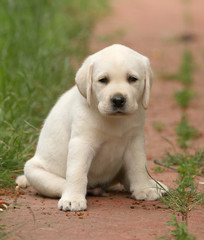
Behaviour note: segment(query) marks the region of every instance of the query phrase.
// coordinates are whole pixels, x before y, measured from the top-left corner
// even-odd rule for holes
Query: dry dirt
[[[152,176],[169,186],[173,186],[176,178],[176,173],[169,169],[162,173],[156,173],[151,169],[155,166],[153,159],[161,159],[166,150],[171,150],[171,145],[161,137],[168,138],[176,147],[176,136],[174,129],[181,116],[181,111],[174,100],[173,95],[175,91],[183,87],[175,81],[164,81],[161,77],[161,72],[176,72],[180,63],[183,50],[187,47],[192,51],[196,65],[196,70],[194,74],[194,83],[193,87],[196,92],[196,97],[191,103],[186,113],[192,125],[198,129],[201,137],[193,142],[193,148],[203,149],[204,145],[204,100],[203,96],[204,90],[204,83],[203,79],[204,71],[203,65],[204,59],[204,33],[203,29],[204,19],[204,2],[200,0],[190,1],[188,4],[181,0],[164,1],[160,0],[155,1],[141,0],[113,0],[112,5],[112,11],[99,22],[95,28],[90,45],[91,53],[113,43],[122,43],[149,57],[154,71],[154,82],[151,97],[151,102],[148,110],[145,130],[146,134],[146,144],[149,167]],[[67,213],[57,210],[57,199],[44,198],[36,194],[33,188],[21,191],[19,196],[11,195],[0,197],[5,201],[11,204],[9,209],[0,220],[0,225],[6,224],[6,230],[12,233],[5,238],[14,240],[21,239],[60,239],[121,239],[148,240],[155,239],[169,231],[169,227],[164,224],[170,219],[172,211],[159,202],[145,202],[132,200],[127,193],[111,193],[106,197],[88,197],[88,211],[80,213]],[[189,231],[195,235],[199,240],[203,239],[204,233],[204,218],[203,207],[196,207],[189,215]],[[154,130],[153,125],[154,121],[161,121],[168,127],[160,133]],[[186,33],[190,33],[193,37],[190,42],[179,41],[178,38]],[[186,21],[186,13],[190,15],[188,25]],[[12,208],[12,204],[16,198],[17,205]],[[199,181],[204,181],[201,177]]]

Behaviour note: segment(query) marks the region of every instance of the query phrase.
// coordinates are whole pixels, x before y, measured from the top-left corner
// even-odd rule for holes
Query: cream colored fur
[[[62,95],[46,119],[40,135],[35,155],[25,164],[24,175],[17,178],[16,183],[23,187],[29,184],[35,188],[40,194],[50,197],[59,197],[58,208],[64,210],[79,211],[87,208],[86,196],[87,188],[94,188],[99,186],[103,188],[107,188],[113,184],[119,182],[124,185],[127,191],[131,192],[133,199],[155,200],[160,196],[163,190],[157,186],[155,182],[149,179],[146,169],[146,161],[144,132],[145,110],[148,106],[150,89],[152,82],[152,73],[148,58],[124,46],[117,44],[106,48],[88,57],[76,74],[76,86],[71,89]],[[121,94],[125,99],[125,103],[123,107],[117,108],[113,106],[112,100],[116,94]],[[136,82],[127,81],[130,76],[137,78]],[[100,80],[107,77],[108,82],[103,84]]]

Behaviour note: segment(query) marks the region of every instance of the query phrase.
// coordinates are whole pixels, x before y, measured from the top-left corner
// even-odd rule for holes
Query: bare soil
[[[175,91],[182,88],[182,85],[175,81],[165,80],[160,76],[162,72],[169,73],[176,72],[179,67],[183,50],[187,47],[192,51],[195,64],[194,81],[193,88],[196,92],[196,97],[191,103],[186,112],[190,123],[200,131],[200,138],[194,141],[191,150],[204,148],[204,83],[203,79],[204,71],[203,65],[204,59],[204,33],[203,29],[204,19],[204,2],[200,0],[190,1],[165,1],[159,0],[155,1],[141,0],[112,0],[112,11],[99,22],[95,28],[90,44],[91,52],[97,51],[113,43],[122,43],[149,57],[154,71],[154,82],[151,97],[151,102],[148,110],[145,130],[146,134],[146,145],[149,169],[153,177],[169,186],[174,186],[177,175],[173,170],[167,169],[162,173],[156,173],[151,169],[156,166],[153,162],[154,158],[160,161],[166,150],[172,150],[171,145],[161,137],[167,138],[176,146],[176,135],[174,131],[175,126],[180,120],[181,112],[173,97]],[[31,187],[14,194],[6,194],[0,198],[11,204],[9,210],[4,212],[0,225],[6,224],[5,230],[11,233],[4,238],[13,240],[22,239],[96,239],[119,239],[149,240],[154,239],[169,232],[170,228],[165,223],[170,220],[170,216],[174,212],[158,201],[153,202],[137,201],[130,198],[129,194],[122,192],[112,192],[106,197],[88,197],[88,210],[80,213],[64,212],[57,210],[57,199],[51,199],[40,197]],[[204,239],[204,215],[203,206],[198,206],[189,213],[189,231],[195,235],[198,240]],[[161,121],[168,127],[160,133],[153,128],[154,121]],[[188,42],[182,37],[189,33],[191,37]],[[190,16],[187,23],[186,12]],[[201,177],[197,181],[204,181]]]

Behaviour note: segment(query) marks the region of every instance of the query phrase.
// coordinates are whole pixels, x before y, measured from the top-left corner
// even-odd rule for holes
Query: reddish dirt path
[[[188,30],[184,22],[184,10],[186,5],[180,0],[175,1],[121,0],[112,1],[113,11],[96,26],[90,46],[93,52],[113,43],[122,43],[149,57],[154,71],[155,78],[151,96],[151,104],[147,112],[146,135],[147,155],[154,159],[159,159],[170,146],[166,141],[162,140],[161,136],[166,137],[175,144],[176,136],[173,129],[180,119],[181,113],[173,99],[173,93],[182,86],[173,81],[162,81],[159,77],[159,71],[176,71],[180,62],[184,44],[172,39]],[[7,239],[39,239],[102,239],[115,239],[150,240],[165,234],[170,229],[165,224],[170,218],[172,211],[163,206],[158,202],[138,202],[131,199],[127,193],[112,193],[107,197],[88,197],[88,211],[84,212],[79,216],[75,213],[66,213],[57,210],[57,200],[44,198],[37,195],[33,189],[29,188],[18,197],[17,203],[22,204],[8,210],[0,224],[6,224],[7,230],[13,232]],[[194,86],[198,96],[192,101],[190,108],[186,111],[191,123],[203,134],[192,146],[204,148],[204,100],[203,96],[204,88],[204,82],[202,78],[204,74],[204,69],[202,65],[204,60],[204,32],[202,31],[204,20],[203,10],[204,4],[203,0],[196,0],[189,3],[192,22],[189,27],[192,33],[196,35],[196,40],[188,44],[193,53],[198,66],[195,73]],[[189,214],[189,229],[199,240],[203,239],[204,231],[204,219],[203,208],[197,207]],[[149,163],[150,171],[154,177],[170,186],[174,184],[176,173],[171,170],[167,170],[163,173],[154,173],[151,169],[155,166],[151,159]],[[167,125],[167,129],[160,133],[156,132],[151,125],[158,119]],[[5,201],[12,203],[14,197],[4,196]]]
[[[113,0],[113,13],[96,26],[94,37],[91,44],[93,52],[97,51],[112,43],[120,43],[128,46],[149,57],[150,59],[154,74],[154,81],[150,101],[150,106],[147,112],[146,128],[147,150],[147,154],[157,158],[163,155],[165,150],[172,148],[166,141],[161,140],[161,136],[166,137],[176,145],[175,141],[176,137],[174,130],[175,124],[180,121],[181,112],[173,97],[174,92],[183,88],[180,84],[174,81],[163,81],[159,76],[161,72],[171,73],[177,72],[179,66],[181,61],[182,53],[186,46],[183,42],[176,41],[176,37],[189,31],[196,36],[195,40],[188,44],[188,48],[192,50],[193,55],[197,69],[194,75],[194,86],[197,96],[191,104],[187,111],[187,115],[192,125],[199,129],[202,137],[194,142],[193,147],[200,148],[204,148],[204,126],[203,122],[204,116],[204,82],[202,78],[204,74],[204,70],[203,66],[204,62],[204,31],[202,31],[204,21],[204,17],[201,9],[204,4],[202,0],[190,1],[190,4],[184,4],[185,0],[169,1],[156,0],[158,1],[138,0],[134,1],[130,0]],[[153,122],[159,120],[167,125],[167,129],[160,134],[155,131],[152,126]],[[184,17],[187,8],[191,16],[191,23],[186,26]],[[102,41],[105,35],[109,41]]]

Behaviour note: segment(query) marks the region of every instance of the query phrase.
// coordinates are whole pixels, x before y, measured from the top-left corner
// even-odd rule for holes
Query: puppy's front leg
[[[153,180],[149,179],[146,168],[146,162],[145,145],[144,132],[140,131],[132,140],[128,147],[124,156],[125,163],[126,175],[125,184],[129,189],[132,194],[133,198],[140,200],[155,200],[160,197],[163,192],[164,192],[159,185],[156,184]],[[168,189],[165,185],[161,184],[165,189]]]
[[[58,203],[58,208],[64,211],[78,211],[85,210],[87,207],[86,199],[85,199],[87,188],[87,177],[90,165],[95,153],[94,149],[87,141],[77,137],[71,139],[69,143],[68,154],[67,164],[66,179],[65,189],[64,190],[61,198]]]

